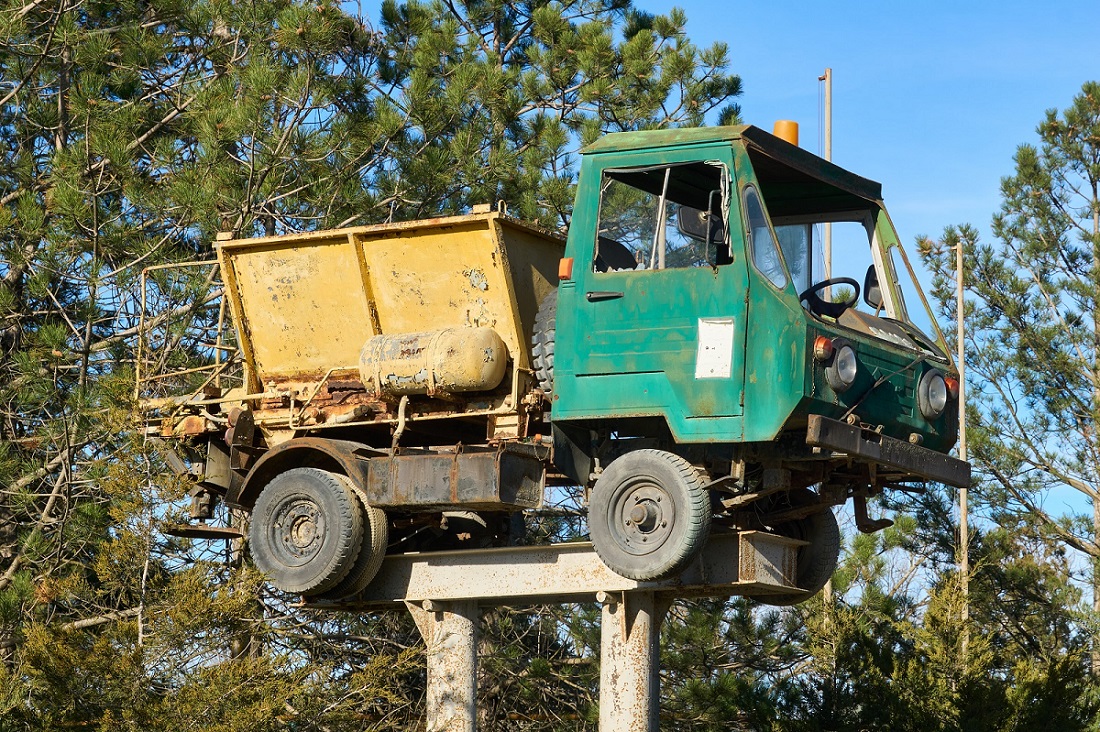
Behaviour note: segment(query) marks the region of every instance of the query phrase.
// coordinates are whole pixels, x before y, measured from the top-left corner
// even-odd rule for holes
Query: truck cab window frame
[[[788,281],[787,269],[775,233],[769,223],[761,197],[755,186],[745,185],[742,195],[747,239],[751,252],[751,259],[756,270],[778,289],[784,289]]]
[[[600,199],[596,240],[594,244],[593,271],[597,273],[709,267],[718,267],[732,262],[729,222],[731,175],[727,165],[713,160],[697,160],[658,166],[609,168],[601,173]]]

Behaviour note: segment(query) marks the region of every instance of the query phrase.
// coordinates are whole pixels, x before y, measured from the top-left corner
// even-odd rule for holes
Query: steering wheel
[[[799,301],[806,301],[811,312],[817,315],[838,318],[844,311],[853,306],[858,302],[860,291],[859,283],[854,279],[847,277],[839,277],[823,280],[811,286],[799,295]],[[853,290],[850,297],[841,302],[828,302],[822,299],[817,293],[824,288],[839,285],[850,286]]]

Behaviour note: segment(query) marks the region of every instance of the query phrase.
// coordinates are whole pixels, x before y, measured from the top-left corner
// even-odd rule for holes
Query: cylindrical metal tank
[[[384,392],[395,395],[408,395],[486,391],[497,387],[505,375],[508,355],[505,343],[493,329],[486,327],[450,328],[437,331],[375,336],[367,341],[360,354],[359,367],[361,378],[367,389],[376,393]]]

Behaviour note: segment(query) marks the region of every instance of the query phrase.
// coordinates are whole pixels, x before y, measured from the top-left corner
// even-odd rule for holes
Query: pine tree
[[[953,321],[954,247],[963,247],[966,296],[967,371],[973,375],[972,406],[969,411],[971,458],[982,481],[980,492],[1003,520],[1010,523],[1021,513],[1043,524],[1044,530],[1092,560],[1093,613],[1100,613],[1100,446],[1097,435],[1100,397],[1100,84],[1088,81],[1065,111],[1049,110],[1038,128],[1039,145],[1023,144],[1016,150],[1014,174],[1001,180],[1002,209],[993,218],[994,243],[983,243],[972,226],[949,227],[939,242],[923,241],[922,255],[935,274],[935,295]],[[1055,513],[1046,507],[1045,497],[1058,488],[1076,491],[1092,505],[1091,515]],[[1094,673],[1100,673],[1099,645],[1092,662]]]
[[[245,237],[466,210],[471,203],[506,198],[524,215],[557,225],[568,220],[576,147],[604,130],[696,123],[739,92],[739,79],[726,73],[725,47],[697,51],[683,36],[683,16],[653,17],[631,11],[627,3],[479,3],[462,6],[385,5],[382,35],[332,3],[289,0],[255,4],[162,0],[122,3],[37,0],[0,3],[0,142],[0,461],[0,729],[51,729],[63,726],[144,729],[213,728],[408,729],[418,720],[422,657],[409,623],[392,617],[355,617],[302,611],[268,588],[235,550],[168,538],[163,529],[180,518],[188,481],[176,476],[133,418],[135,365],[144,376],[180,373],[139,387],[149,397],[199,385],[217,355],[210,345],[222,295],[214,268],[158,269],[160,265],[211,259],[210,240],[223,228]],[[548,619],[521,615],[494,628],[526,649],[501,648],[502,656],[529,665],[511,684],[516,699],[560,711],[567,702],[545,693],[548,667],[564,679],[577,667],[577,699],[592,697],[591,650],[561,642],[564,610]],[[143,298],[146,315],[140,365],[134,362]],[[553,729],[551,717],[534,716],[531,729]]]
[[[393,163],[372,182],[390,206],[393,219],[412,219],[465,211],[473,204],[507,202],[513,215],[553,227],[564,227],[569,221],[578,148],[607,132],[685,125],[698,126],[713,112],[722,124],[736,121],[740,109],[731,101],[741,93],[740,77],[727,72],[728,60],[725,43],[701,50],[686,40],[682,10],[658,17],[633,9],[628,0],[588,0],[501,2],[475,0],[426,3],[385,1],[381,7],[384,57],[380,62],[379,115],[407,120],[399,141],[393,146]]]
[[[154,729],[170,720],[199,687],[219,688],[218,678],[240,694],[219,692],[227,709],[240,702],[240,729],[248,718],[270,720],[295,713],[266,699],[262,713],[249,704],[248,695],[293,701],[318,724],[349,709],[361,689],[370,704],[380,693],[341,664],[318,660],[309,686],[302,681],[302,646],[283,654],[273,624],[255,616],[258,578],[208,552],[164,537],[161,523],[178,518],[164,503],[182,498],[186,485],[173,478],[133,418],[135,336],[143,294],[160,338],[158,350],[145,352],[162,369],[189,369],[211,359],[201,328],[218,313],[209,268],[150,273],[148,293],[139,292],[144,267],[212,256],[208,242],[223,224],[244,234],[335,225],[373,202],[363,182],[385,140],[370,107],[364,76],[373,63],[373,35],[333,5],[294,3],[77,3],[61,0],[0,5],[0,142],[0,386],[0,530],[0,727],[52,729],[67,725]],[[232,648],[240,638],[257,639],[261,653],[237,654]],[[409,667],[401,658],[387,666],[391,675]],[[181,619],[180,607],[207,611]],[[321,707],[326,694],[345,699]]]

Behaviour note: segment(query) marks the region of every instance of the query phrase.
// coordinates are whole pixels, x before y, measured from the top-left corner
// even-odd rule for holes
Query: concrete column
[[[658,600],[653,592],[627,592],[614,594],[600,593],[598,600],[602,601],[600,703],[599,732],[658,732],[660,688],[659,665],[659,636],[661,623],[670,603],[665,600]]]
[[[426,601],[420,604],[406,603],[427,646],[427,686],[426,699],[428,732],[476,732],[477,640],[479,613],[477,602],[472,599],[445,603]]]

